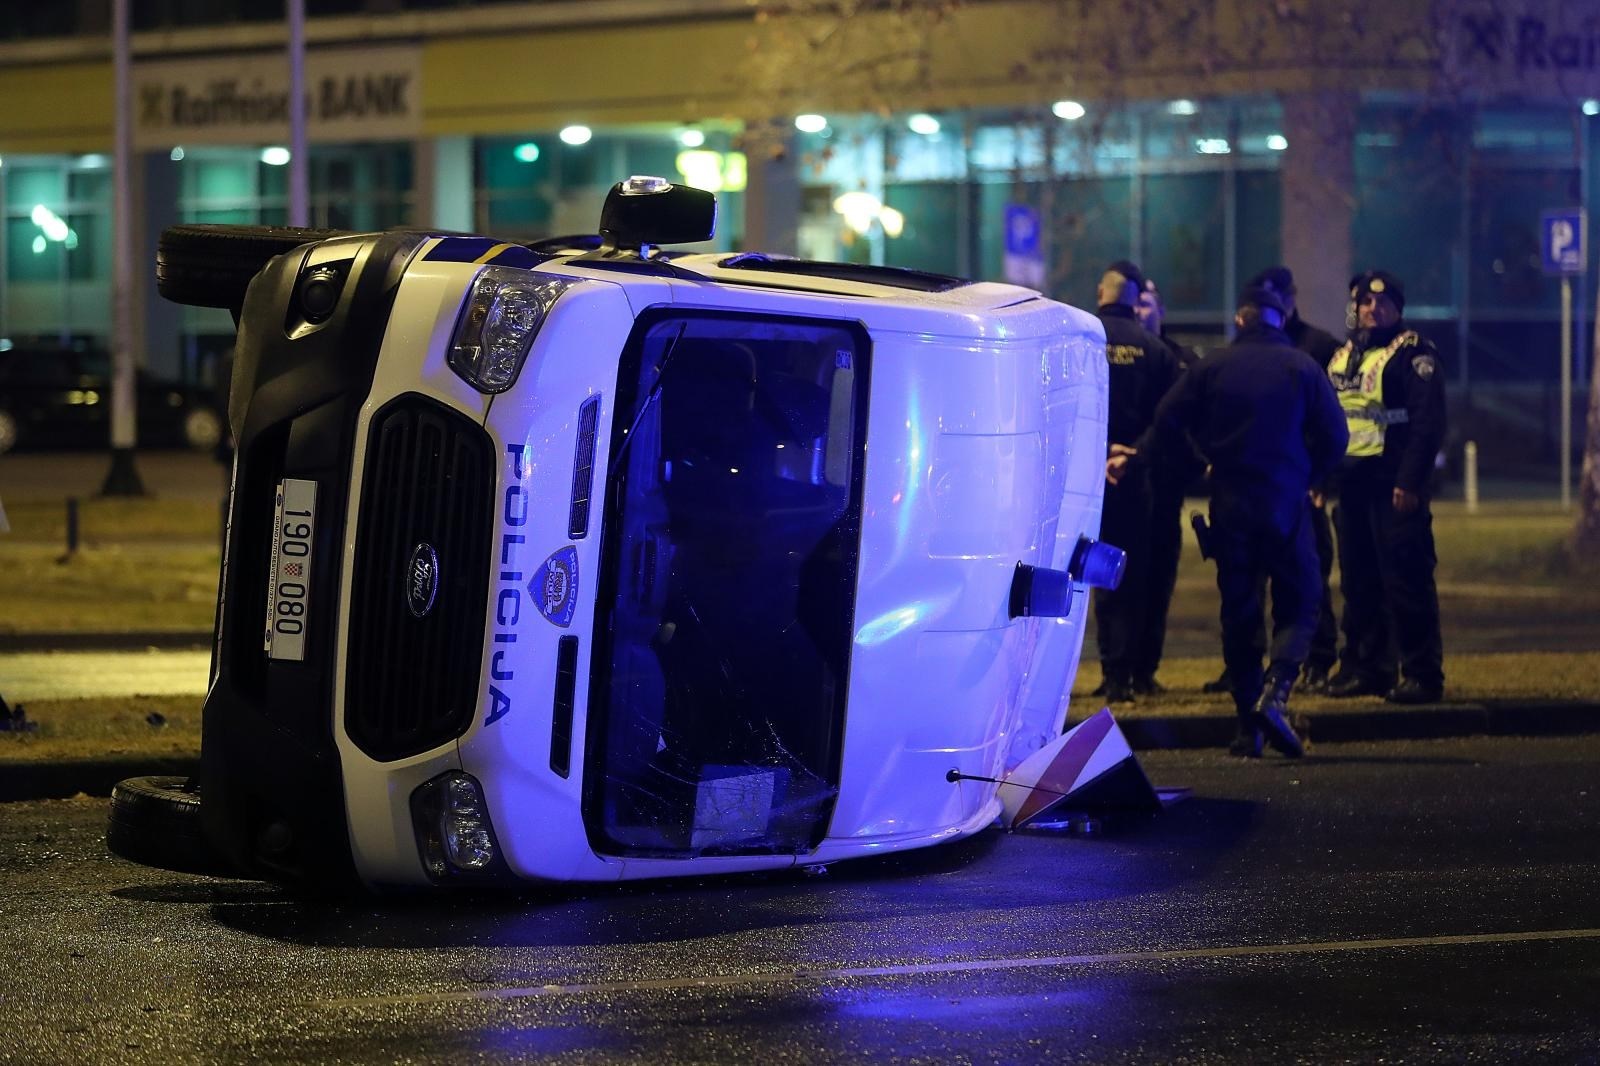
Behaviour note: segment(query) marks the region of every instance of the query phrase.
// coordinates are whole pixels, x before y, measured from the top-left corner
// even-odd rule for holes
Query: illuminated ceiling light
[[[169,153],[169,158],[173,161],[182,161],[185,157],[185,149],[181,146],[174,146]]]
[[[1201,154],[1229,154],[1232,148],[1226,138],[1202,138],[1195,141],[1195,150]]]
[[[281,146],[271,146],[261,150],[259,158],[262,163],[274,166],[283,166],[290,162],[291,154],[288,148]]]
[[[1582,113],[1587,116],[1591,116],[1600,115],[1600,99],[1591,99],[1584,100],[1581,106]]]
[[[32,241],[31,247],[34,254],[41,254],[46,250],[47,244],[45,237],[42,235],[36,235]]]
[[[675,161],[676,168],[686,184],[710,192],[737,192],[747,187],[747,161],[744,153],[732,152],[725,153],[706,149],[690,149],[678,152]]]
[[[104,169],[109,163],[107,156],[97,153],[91,153],[79,157],[77,164],[78,169]]]
[[[870,229],[883,207],[881,201],[876,197],[864,191],[853,191],[842,194],[833,201],[833,210],[842,216],[849,228],[858,234],[865,235]]]
[[[677,138],[680,145],[688,149],[695,149],[703,146],[706,139],[704,132],[700,130],[691,128],[680,131]]]
[[[1266,145],[1270,150],[1277,151],[1282,151],[1287,150],[1288,144],[1287,138],[1280,134],[1275,133],[1269,135],[1266,139]]]
[[[538,146],[532,142],[524,142],[516,146],[513,150],[514,159],[523,163],[532,163],[538,160],[540,153]]]
[[[808,113],[796,116],[794,123],[797,130],[810,134],[820,133],[826,129],[828,125],[826,118],[820,114]]]
[[[908,126],[911,131],[920,135],[931,136],[940,132],[941,125],[938,119],[925,113],[918,113],[910,116],[907,122]]]
[[[1187,99],[1178,99],[1168,102],[1167,107],[1168,113],[1177,116],[1192,116],[1198,112],[1198,106],[1195,101]]]
[[[566,144],[574,146],[580,146],[589,142],[592,137],[592,131],[589,127],[582,125],[571,125],[562,129],[559,134],[560,139]]]
[[[724,189],[722,159],[721,153],[708,150],[691,150],[680,151],[676,157],[675,165],[687,184],[692,187],[715,193]]]
[[[1062,100],[1053,104],[1051,110],[1059,118],[1070,121],[1081,119],[1086,114],[1086,110],[1082,104],[1076,101],[1068,100]]]
[[[884,206],[879,211],[878,218],[886,235],[891,238],[898,238],[903,231],[904,223],[904,217],[902,213],[892,207]]]
[[[30,219],[42,232],[42,237],[37,239],[45,239],[56,242],[61,242],[66,240],[70,231],[64,220],[43,204],[36,204],[30,214]]]

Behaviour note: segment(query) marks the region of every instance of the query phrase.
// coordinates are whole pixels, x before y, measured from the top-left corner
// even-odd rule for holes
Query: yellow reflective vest
[[[1386,426],[1408,421],[1408,413],[1405,407],[1385,408],[1382,394],[1382,375],[1390,360],[1403,348],[1418,343],[1419,337],[1413,330],[1402,331],[1388,345],[1363,351],[1355,370],[1350,370],[1354,354],[1353,342],[1346,341],[1329,360],[1328,371],[1348,423],[1349,439],[1346,455],[1353,458],[1377,457],[1383,453]]]

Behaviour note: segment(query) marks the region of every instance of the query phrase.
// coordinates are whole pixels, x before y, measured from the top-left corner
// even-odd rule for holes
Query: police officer
[[[1301,691],[1316,694],[1326,693],[1330,674],[1337,661],[1337,626],[1330,589],[1330,583],[1335,557],[1335,541],[1326,503],[1325,486],[1314,484],[1312,494],[1312,525],[1322,582],[1322,599],[1317,623],[1300,687]],[[1264,270],[1248,284],[1271,289],[1279,298],[1288,313],[1284,331],[1294,346],[1304,351],[1325,371],[1340,343],[1332,334],[1301,319],[1296,304],[1296,285],[1289,267],[1278,265]]]
[[[1325,368],[1340,345],[1340,341],[1331,333],[1307,322],[1299,315],[1295,299],[1297,291],[1292,272],[1287,266],[1277,265],[1265,269],[1248,283],[1248,287],[1262,287],[1270,289],[1278,296],[1288,313],[1284,331],[1293,345],[1310,355],[1320,366]]]
[[[1108,480],[1147,462],[1159,462],[1189,434],[1212,465],[1211,540],[1218,571],[1224,658],[1239,719],[1239,734],[1230,750],[1243,756],[1260,756],[1263,739],[1289,758],[1304,754],[1304,742],[1291,725],[1286,708],[1315,629],[1320,587],[1311,526],[1309,488],[1327,477],[1346,451],[1347,425],[1326,374],[1282,332],[1288,314],[1274,291],[1256,286],[1241,292],[1234,320],[1239,330],[1232,344],[1193,366],[1159,407],[1151,428],[1132,449],[1115,448],[1108,464]],[[1268,669],[1263,674],[1262,589],[1271,580],[1273,632]]]
[[[1136,473],[1106,487],[1102,513],[1101,539],[1125,550],[1127,560],[1123,579],[1117,590],[1095,589],[1096,636],[1104,679],[1095,693],[1110,702],[1133,700],[1133,674],[1139,659],[1138,649],[1145,636],[1151,506],[1148,472],[1141,467]],[[1098,286],[1099,316],[1104,327],[1109,368],[1108,443],[1128,447],[1149,427],[1155,408],[1176,377],[1176,361],[1167,346],[1140,325],[1135,310],[1145,281],[1137,266],[1123,259],[1109,265]]]
[[[1429,479],[1446,431],[1445,395],[1436,347],[1403,324],[1404,291],[1399,278],[1375,269],[1352,278],[1350,292],[1354,326],[1350,338],[1331,359],[1328,371],[1349,425],[1349,448],[1338,478],[1337,532],[1344,608],[1342,623],[1345,645],[1338,674],[1330,682],[1329,695],[1340,697],[1385,693],[1390,702],[1409,704],[1438,701],[1443,691],[1442,644],[1434,571],[1436,560],[1429,504]]]
[[[1186,487],[1204,470],[1204,461],[1191,447],[1150,468],[1151,514],[1148,537],[1149,564],[1146,585],[1144,632],[1136,647],[1132,675],[1134,695],[1158,695],[1166,690],[1156,678],[1163,654],[1165,633],[1181,555],[1182,541],[1182,511]],[[1135,312],[1144,329],[1158,336],[1174,357],[1179,377],[1199,359],[1196,351],[1176,341],[1165,328],[1165,307],[1155,281],[1146,278]]]

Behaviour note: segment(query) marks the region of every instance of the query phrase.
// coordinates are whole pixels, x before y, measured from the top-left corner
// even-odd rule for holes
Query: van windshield
[[[868,342],[863,329],[851,323],[705,312],[665,312],[642,319],[623,357],[612,438],[585,765],[584,818],[596,850],[616,854],[732,854],[805,851],[823,839],[837,790],[859,541]]]

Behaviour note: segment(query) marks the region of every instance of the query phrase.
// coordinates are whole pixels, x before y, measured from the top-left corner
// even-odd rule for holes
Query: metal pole
[[[1561,348],[1560,381],[1560,502],[1563,510],[1571,508],[1572,393],[1573,387],[1572,362],[1572,330],[1573,306],[1571,277],[1563,274],[1561,285]]]
[[[136,387],[132,297],[133,261],[132,222],[133,200],[131,185],[132,170],[131,65],[129,30],[129,0],[113,0],[114,113],[113,195],[112,390],[111,464],[101,492],[105,495],[144,495],[144,488],[135,467],[134,453],[137,437],[135,394]]]
[[[309,226],[309,190],[304,67],[305,52],[304,31],[305,9],[303,0],[287,0],[289,39],[288,55],[290,76],[289,85],[290,156],[288,221],[291,226]]]
[[[1473,193],[1472,168],[1470,162],[1462,168],[1461,205],[1458,217],[1458,236],[1463,254],[1455,258],[1455,269],[1458,275],[1457,292],[1457,343],[1460,368],[1460,385],[1463,392],[1469,392],[1471,384],[1470,358],[1471,276],[1469,265],[1474,250],[1472,246],[1472,197]]]
[[[1229,150],[1223,161],[1222,188],[1223,238],[1224,242],[1222,267],[1223,281],[1220,312],[1225,336],[1230,339],[1234,337],[1236,330],[1233,315],[1235,298],[1238,291],[1238,208],[1237,155],[1232,149],[1239,144],[1239,118],[1237,108],[1231,108],[1227,130]]]
[[[1468,440],[1464,447],[1464,493],[1466,512],[1470,515],[1478,514],[1480,505],[1478,472],[1478,450],[1476,442]]]

